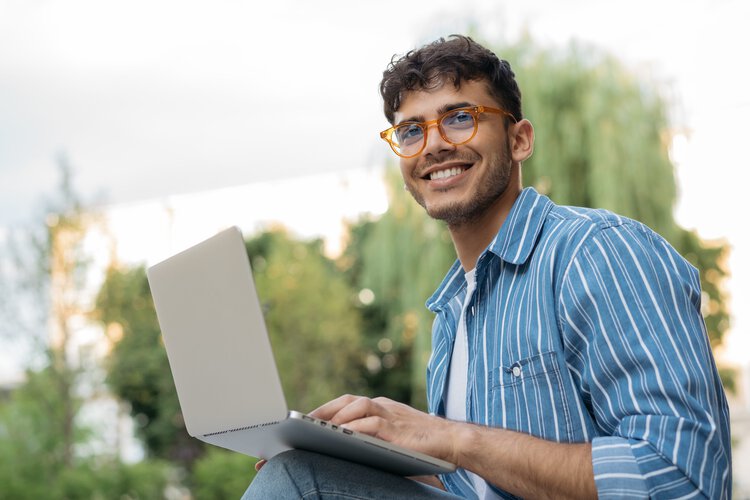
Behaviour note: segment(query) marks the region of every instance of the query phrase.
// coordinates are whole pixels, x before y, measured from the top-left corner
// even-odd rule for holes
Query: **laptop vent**
[[[269,422],[248,426],[242,427],[220,431],[204,434],[205,437],[219,435],[234,432],[241,431],[258,428],[277,424],[281,423],[278,421]]]

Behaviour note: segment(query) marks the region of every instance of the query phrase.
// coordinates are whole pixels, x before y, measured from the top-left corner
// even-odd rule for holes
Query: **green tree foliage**
[[[168,481],[169,467],[166,463],[147,461],[137,464],[124,464],[110,456],[79,456],[70,454],[65,425],[70,406],[76,413],[82,402],[80,397],[69,396],[60,391],[60,373],[51,366],[38,371],[27,371],[25,382],[0,401],[0,497],[11,499],[97,499],[118,498],[149,499],[162,497]],[[76,424],[72,438],[73,444],[85,443],[91,435],[88,429]]]
[[[19,311],[33,309],[44,312],[44,316],[17,314],[15,320],[6,324],[38,342],[35,367],[27,369],[23,384],[3,394],[0,400],[0,497],[18,499],[159,498],[167,483],[167,464],[148,462],[132,465],[122,464],[114,453],[94,455],[86,447],[94,437],[92,430],[81,424],[79,416],[85,403],[84,395],[96,387],[96,377],[89,373],[87,364],[79,358],[75,338],[82,320],[88,313],[84,296],[89,259],[82,245],[87,231],[97,220],[96,215],[85,208],[73,189],[71,170],[62,158],[60,192],[49,204],[44,222],[30,232],[27,251],[15,256],[16,274],[13,284],[18,292],[11,304]]]
[[[360,321],[354,305],[355,295],[332,261],[324,256],[322,241],[303,242],[293,239],[284,230],[279,229],[266,232],[248,241],[247,246],[271,341],[289,406],[302,411],[310,411],[325,402],[345,392],[359,392],[363,387],[359,368],[362,364]]]
[[[703,296],[702,308],[712,347],[715,348],[720,345],[730,324],[726,293],[723,286],[728,275],[727,262],[729,247],[724,242],[704,242],[694,231],[678,230],[673,244],[700,272]],[[734,371],[728,368],[721,369],[722,379],[727,389],[734,391]]]
[[[213,447],[195,463],[192,481],[193,485],[192,492],[195,500],[220,500],[232,498],[240,498],[255,475],[254,467],[256,460],[248,456]]]
[[[676,200],[676,186],[673,166],[668,158],[669,133],[664,100],[657,91],[657,87],[634,74],[615,59],[584,47],[573,45],[565,52],[534,49],[524,43],[509,50],[508,56],[516,61],[517,76],[522,89],[525,114],[535,125],[536,141],[533,157],[524,163],[523,173],[526,184],[536,186],[560,204],[607,208],[646,223],[670,239],[675,228],[672,211]]]
[[[147,500],[152,499],[164,498],[168,485],[171,467],[167,462],[150,460],[134,464],[124,464],[118,461],[109,461],[85,460],[63,471],[52,494],[48,492],[40,498],[58,498],[62,500],[79,500],[122,498]]]
[[[403,181],[397,168],[387,170],[387,184],[389,191],[389,210],[376,222],[364,221],[352,228],[352,239],[341,261],[356,289],[373,291],[373,302],[362,306],[365,322],[365,336],[369,353],[378,356],[380,365],[370,366],[369,380],[377,384],[386,395],[422,408],[426,407],[425,384],[425,368],[430,350],[432,315],[425,307],[425,301],[437,287],[443,275],[455,259],[455,252],[449,236],[442,223],[430,219],[403,188]]]
[[[668,239],[673,246],[700,270],[705,302],[704,313],[712,345],[717,346],[730,325],[724,287],[728,246],[722,242],[703,242],[697,234],[677,226],[673,214],[677,198],[675,171],[668,154],[672,137],[667,116],[667,102],[660,92],[658,85],[633,72],[617,60],[592,48],[573,44],[565,50],[543,50],[526,40],[517,45],[497,52],[513,62],[523,92],[524,114],[535,125],[536,139],[534,155],[522,166],[525,185],[532,185],[558,203],[608,209],[643,222]]]
[[[25,383],[11,393],[6,401],[0,403],[0,491],[9,498],[44,498],[52,485],[56,484],[64,470],[74,464],[70,451],[71,442],[80,441],[82,429],[76,429],[76,436],[66,436],[68,412],[80,408],[80,399],[60,391],[59,374],[52,366],[39,371],[27,371]],[[69,378],[65,385],[70,383],[70,373],[62,375]]]
[[[5,312],[17,337],[24,341],[31,341],[37,354],[38,368],[27,372],[29,378],[27,389],[41,391],[40,380],[48,382],[50,387],[45,387],[44,401],[49,404],[49,413],[38,414],[56,434],[59,447],[53,459],[67,466],[72,465],[77,441],[77,417],[81,403],[76,391],[81,371],[72,355],[71,342],[77,330],[76,321],[85,314],[81,296],[89,260],[83,250],[83,241],[87,230],[96,219],[96,214],[85,210],[79,196],[73,188],[71,168],[63,156],[59,160],[60,184],[55,197],[47,201],[46,213],[41,223],[27,234],[26,251],[16,248],[14,257],[17,274],[12,282],[19,293],[5,305],[10,308]],[[30,309],[37,310],[36,314],[23,314]],[[22,404],[15,409],[31,408]],[[44,378],[38,374],[49,374]]]
[[[150,456],[171,460],[188,467],[203,452],[203,443],[188,436],[181,415],[176,392],[169,367],[144,268],[138,267],[130,269],[110,268],[96,299],[96,316],[104,325],[114,344],[107,366],[107,382],[115,394],[130,405],[131,414],[139,425],[138,432],[143,439]]]

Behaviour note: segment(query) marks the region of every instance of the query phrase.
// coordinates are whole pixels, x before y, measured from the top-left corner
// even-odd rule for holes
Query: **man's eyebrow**
[[[460,102],[454,103],[447,104],[441,107],[437,110],[439,115],[441,115],[452,110],[462,108],[474,106],[475,104],[468,102]]]
[[[437,109],[437,113],[439,116],[443,114],[452,110],[462,108],[474,106],[476,104],[465,101],[463,102],[449,103],[442,106]],[[416,115],[404,119],[395,124],[398,125],[409,122],[424,122],[426,118],[422,115]]]

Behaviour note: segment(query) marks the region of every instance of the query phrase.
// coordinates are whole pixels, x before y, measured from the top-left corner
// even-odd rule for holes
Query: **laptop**
[[[377,438],[345,429],[302,413],[288,409],[255,286],[243,236],[238,227],[232,227],[149,268],[147,275],[183,416],[188,434],[207,443],[252,456],[268,459],[286,450],[301,449],[341,458],[405,476],[449,473],[455,471],[455,465],[390,443]]]

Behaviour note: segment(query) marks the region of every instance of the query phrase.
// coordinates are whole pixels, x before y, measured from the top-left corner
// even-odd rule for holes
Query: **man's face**
[[[491,113],[479,114],[477,133],[471,141],[457,147],[443,140],[435,125],[430,127],[427,134],[427,143],[423,151],[415,157],[399,160],[405,185],[419,204],[423,206],[431,217],[445,221],[451,227],[458,227],[483,215],[495,205],[508,186],[511,172],[511,161],[508,136],[505,128],[503,115]],[[483,81],[464,81],[458,89],[450,82],[432,90],[421,90],[408,92],[395,116],[395,124],[407,121],[426,121],[436,119],[445,111],[459,107],[478,105],[499,107],[499,103],[491,97]]]

